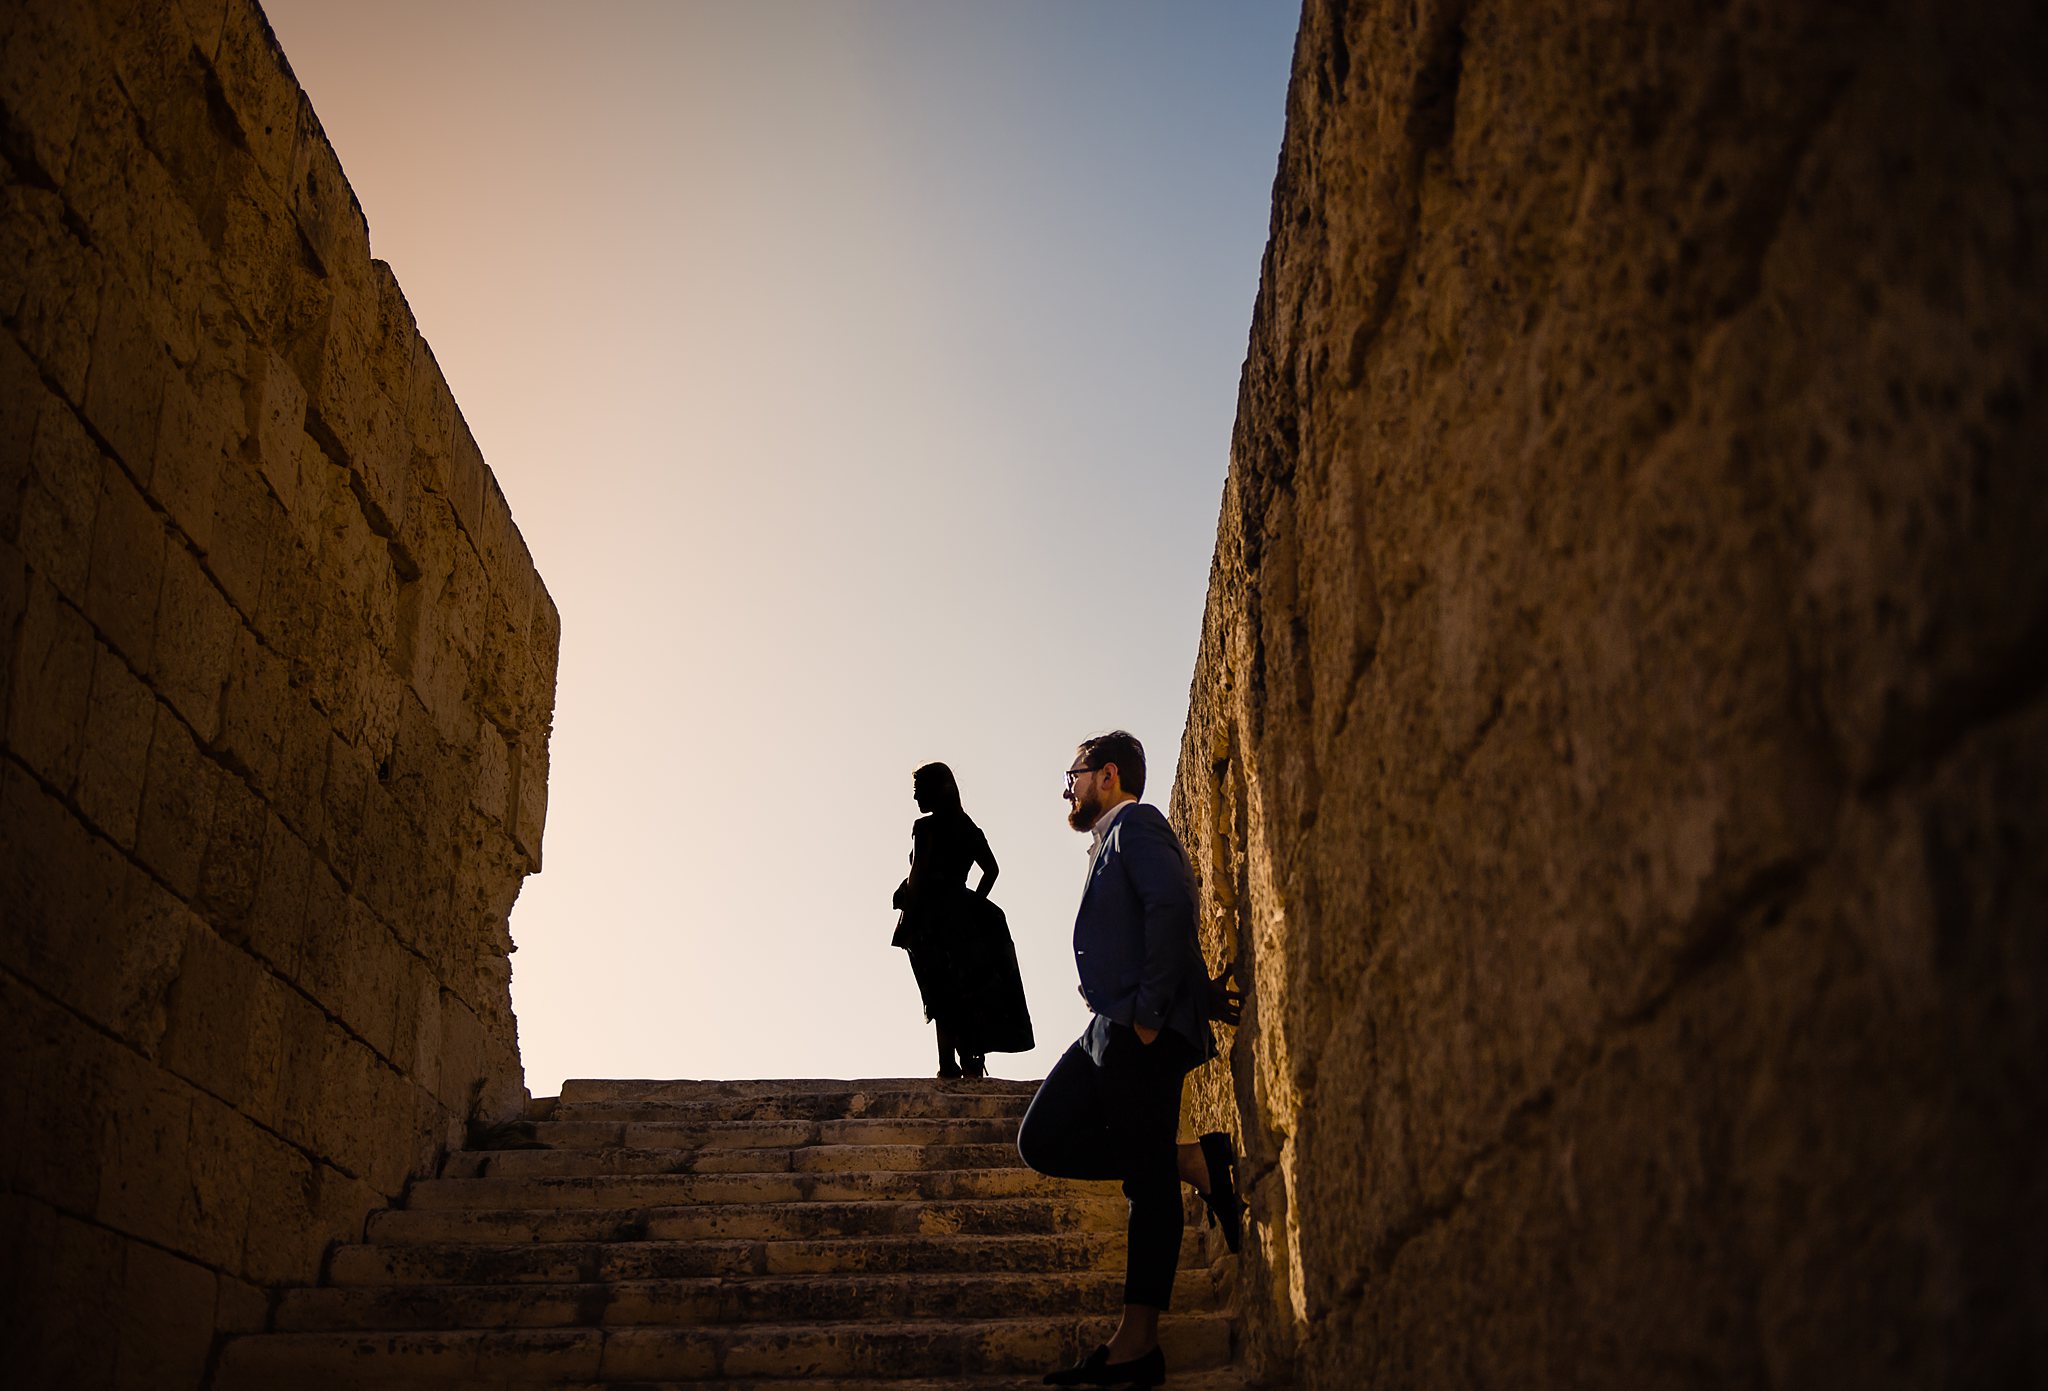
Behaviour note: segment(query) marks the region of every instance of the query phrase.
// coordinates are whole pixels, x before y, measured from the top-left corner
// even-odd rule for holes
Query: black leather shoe
[[[1107,1345],[1101,1345],[1072,1367],[1046,1374],[1043,1379],[1046,1384],[1064,1386],[1103,1386],[1125,1388],[1152,1388],[1164,1384],[1166,1373],[1163,1350],[1156,1346],[1148,1353],[1134,1360],[1116,1363],[1109,1362]]]
[[[1058,1386],[1099,1385],[1096,1375],[1108,1362],[1108,1350],[1106,1344],[1097,1347],[1070,1367],[1047,1373],[1042,1379],[1044,1384]]]
[[[1221,1132],[1210,1132],[1198,1138],[1208,1168],[1209,1192],[1201,1195],[1208,1212],[1210,1225],[1220,1227],[1229,1251],[1236,1254],[1240,1251],[1245,1207],[1235,1188],[1234,1179],[1236,1156],[1228,1135]]]

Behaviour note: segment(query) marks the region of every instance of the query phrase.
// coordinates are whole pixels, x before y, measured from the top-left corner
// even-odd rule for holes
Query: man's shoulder
[[[1141,826],[1148,831],[1162,831],[1172,835],[1172,829],[1165,816],[1156,806],[1140,801],[1135,801],[1126,805],[1119,818],[1119,825]]]

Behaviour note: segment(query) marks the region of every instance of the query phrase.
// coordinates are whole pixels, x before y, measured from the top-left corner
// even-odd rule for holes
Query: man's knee
[[[1019,1157],[1027,1167],[1042,1174],[1052,1172],[1054,1148],[1048,1126],[1041,1120],[1034,1122],[1033,1114],[1027,1113],[1020,1125],[1016,1145]]]

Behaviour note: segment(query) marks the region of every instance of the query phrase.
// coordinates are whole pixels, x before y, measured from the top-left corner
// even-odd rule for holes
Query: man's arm
[[[1155,815],[1124,815],[1117,827],[1123,867],[1138,897],[1142,913],[1143,957],[1133,1024],[1143,1042],[1151,1044],[1164,1024],[1184,952],[1195,933],[1195,904],[1185,859],[1171,827]]]

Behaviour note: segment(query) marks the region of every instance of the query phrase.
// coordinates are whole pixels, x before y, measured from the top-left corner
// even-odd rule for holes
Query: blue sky
[[[1085,839],[1065,829],[1057,785],[1077,738],[1119,724],[1145,738],[1156,764],[1148,800],[1165,803],[1185,708],[1278,151],[1297,8],[1293,3],[460,4],[273,0],[265,8],[366,209],[375,253],[392,264],[562,611],[564,628],[544,865],[514,910],[514,995],[531,1090],[551,1095],[565,1076],[867,1076],[928,1074],[934,1058],[887,902],[909,848],[911,768],[947,760],[994,847],[1041,1048],[990,1060],[1000,1076],[1038,1076],[1082,1026],[1068,943]]]

